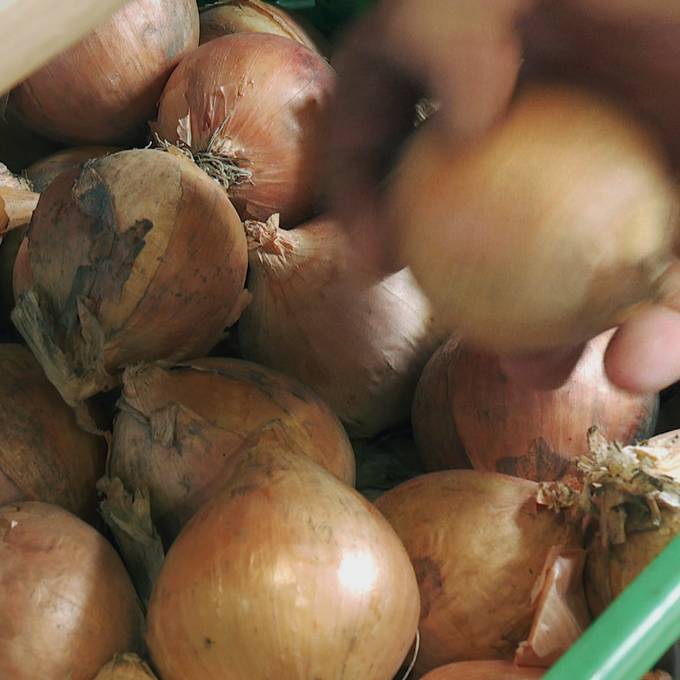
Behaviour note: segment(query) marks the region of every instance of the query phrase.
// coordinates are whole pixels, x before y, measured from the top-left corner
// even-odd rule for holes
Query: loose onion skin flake
[[[108,468],[111,476],[120,477],[129,489],[147,488],[150,493],[152,514],[157,527],[166,544],[171,543],[182,527],[202,504],[217,493],[225,482],[230,457],[239,452],[245,442],[269,423],[276,421],[293,449],[307,455],[350,486],[354,484],[354,457],[350,443],[338,419],[320,399],[296,381],[269,369],[242,360],[209,358],[174,366],[144,365],[126,370],[123,379],[123,390],[115,423]]]
[[[63,509],[48,504],[29,502],[0,507],[0,610],[3,614],[0,639],[0,667],[4,677],[14,680],[58,679],[91,680],[102,666],[116,653],[141,649],[142,643],[143,617],[136,594],[122,563],[111,545],[94,529]]]
[[[97,502],[95,484],[104,472],[105,445],[103,439],[85,432],[77,426],[74,413],[63,401],[56,390],[45,377],[39,364],[25,347],[13,344],[0,344],[0,462],[0,506],[23,500],[43,501],[60,505],[84,519],[91,520],[95,518]]]
[[[415,569],[421,595],[420,650],[415,668],[418,674],[455,661],[496,659],[511,660],[518,644],[527,638],[533,618],[532,590],[552,546],[579,547],[581,540],[579,528],[568,523],[560,514],[537,506],[538,485],[530,481],[498,474],[464,470],[429,473],[408,481],[382,495],[375,503],[391,524],[405,545]]]
[[[198,12],[195,0],[134,0],[125,5],[106,23],[92,31],[84,40],[63,52],[15,88],[10,94],[9,107],[21,122],[33,130],[53,139],[74,144],[123,144],[143,141],[147,122],[154,116],[158,99],[169,76],[181,59],[198,45],[199,31]]]
[[[226,36],[206,43],[182,61],[170,78],[159,103],[158,119],[150,128],[160,139],[189,149],[200,166],[223,184],[242,218],[266,220],[274,213],[280,213],[283,226],[292,227],[309,217],[315,206],[321,159],[320,151],[325,125],[325,109],[334,84],[334,71],[320,55],[292,40],[278,36],[256,33],[241,33]]]
[[[247,250],[241,222],[221,188],[185,158],[156,150],[131,150],[96,159],[79,170],[62,173],[41,196],[27,236],[19,250],[14,269],[14,286],[18,304],[11,316],[50,379],[68,403],[76,405],[89,396],[117,385],[121,367],[140,361],[159,359],[176,360],[203,355],[220,340],[226,328],[237,319],[246,298],[243,289],[247,264]]]
[[[162,680],[244,680],[298,680],[302,678],[392,680],[415,637],[419,606],[417,584],[404,548],[384,518],[357,493],[311,461],[269,440],[233,459],[233,473],[224,489],[196,513],[171,547],[153,593],[148,616],[147,643]]]
[[[434,305],[436,315],[471,344],[499,354],[518,354],[578,344],[626,320],[642,305],[674,297],[674,277],[664,278],[673,262],[672,247],[678,224],[678,192],[660,146],[641,125],[598,96],[561,86],[532,86],[520,92],[505,118],[479,139],[452,146],[435,117],[416,132],[393,181],[387,205],[403,264],[408,265]]]
[[[604,372],[604,355],[611,333],[605,333],[592,340],[566,383],[558,389],[549,392],[514,383],[504,376],[497,358],[462,346],[455,340],[440,348],[427,365],[417,387],[413,404],[412,418],[421,456],[429,470],[465,467],[504,473],[539,481],[557,479],[565,472],[571,460],[588,452],[587,431],[594,424],[610,439],[626,445],[647,438],[653,430],[658,410],[658,397],[654,394],[642,395],[625,392],[610,383]]]

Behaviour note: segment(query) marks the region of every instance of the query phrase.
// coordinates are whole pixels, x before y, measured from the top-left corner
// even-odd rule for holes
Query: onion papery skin
[[[133,587],[120,559],[110,544],[94,529],[66,511],[50,504],[27,502],[0,507],[0,607],[3,613],[0,641],[0,666],[4,677],[15,680],[57,679],[90,680],[115,653],[140,649],[142,642],[143,616]]]
[[[433,303],[436,315],[472,345],[503,355],[527,353],[579,344],[623,322],[643,306],[664,295],[674,296],[664,275],[673,261],[672,248],[678,223],[677,191],[662,150],[648,131],[608,102],[584,91],[557,85],[533,85],[521,91],[504,119],[487,133],[467,143],[452,145],[436,117],[417,131],[395,175],[387,202],[388,221],[392,222],[401,262],[409,267]]]
[[[161,536],[168,545],[199,507],[221,489],[226,480],[229,458],[239,452],[245,443],[273,420],[280,426],[290,447],[307,455],[350,486],[355,482],[354,457],[350,443],[339,421],[326,405],[309,390],[295,381],[269,369],[242,360],[210,358],[176,366],[146,365],[127,370],[124,375],[122,396],[119,402],[109,462],[110,474],[121,478],[128,488],[149,488],[152,515]]]
[[[498,659],[511,660],[518,644],[527,638],[533,618],[531,591],[552,546],[578,546],[582,540],[578,529],[556,513],[536,507],[537,483],[504,475],[466,470],[432,472],[412,479],[385,493],[375,503],[394,528],[407,549],[416,573],[421,594],[420,649],[415,669],[420,674],[454,661]]]
[[[169,551],[149,606],[147,643],[162,680],[197,678],[204,680],[255,680],[315,678],[391,680],[415,638],[420,600],[413,570],[402,545],[383,517],[357,493],[304,456],[271,444],[256,446],[233,460],[233,473],[227,485],[192,518]]]
[[[91,159],[97,158],[121,151],[120,147],[108,146],[82,146],[64,149],[39,160],[33,163],[25,169],[24,174],[32,184],[34,191],[42,193],[57,176],[63,172],[80,167],[83,163]]]
[[[468,661],[445,665],[422,676],[421,680],[537,680],[543,677],[544,673],[543,669],[527,668],[520,668],[507,661]]]
[[[231,183],[227,191],[243,219],[267,220],[273,213],[280,213],[283,226],[293,227],[311,215],[315,207],[327,102],[334,86],[334,72],[328,63],[318,54],[294,41],[279,36],[255,33],[241,33],[226,36],[206,43],[182,61],[170,78],[159,103],[158,119],[150,128],[160,139],[187,146],[194,155],[205,152],[222,161],[235,164],[249,174],[249,178]]]
[[[94,679],[95,680],[158,680],[147,664],[135,654],[123,654],[115,656],[108,664],[102,668]]]
[[[95,485],[103,473],[106,447],[103,439],[85,432],[77,426],[74,413],[63,401],[56,390],[45,377],[39,364],[24,346],[13,344],[0,344],[0,470],[0,476],[5,482],[0,481],[0,506],[23,500],[42,501],[59,505],[86,520],[93,520],[96,516],[97,499]]]
[[[120,152],[88,163],[82,169],[62,173],[41,196],[27,236],[20,249],[14,269],[14,287],[18,300],[12,318],[50,378],[70,405],[118,384],[120,367],[145,360],[178,360],[203,355],[220,340],[226,328],[237,319],[243,304],[247,254],[245,239],[239,218],[221,188],[187,159],[160,151],[147,149]]]
[[[200,12],[200,45],[228,34],[244,32],[252,32],[272,34],[293,40],[312,50],[320,52],[314,41],[293,17],[277,6],[258,0],[228,0],[204,7]]]
[[[503,374],[498,358],[458,344],[455,339],[437,351],[425,369],[417,387],[413,404],[412,418],[421,456],[428,470],[466,467],[509,474],[538,481],[559,479],[564,473],[573,459],[588,452],[586,433],[591,426],[597,426],[607,438],[625,445],[647,438],[653,431],[658,411],[658,396],[654,394],[631,394],[616,387],[607,379],[604,369],[604,354],[611,335],[610,331],[592,340],[565,384],[556,390],[541,390],[512,382]]]
[[[427,301],[407,269],[388,276],[377,272],[365,264],[352,241],[339,223],[326,216],[289,231],[277,229],[274,219],[264,225],[247,223],[250,268],[247,286],[253,297],[240,321],[238,331],[243,354],[247,358],[295,377],[318,393],[342,420],[352,437],[369,437],[408,421],[412,398],[420,372],[441,339]]]
[[[15,88],[10,95],[9,108],[29,128],[52,139],[73,144],[130,144],[143,142],[147,122],[154,117],[159,97],[168,78],[180,60],[198,46],[199,32],[198,10],[194,0],[134,0],[125,5],[106,23],[92,31],[84,40],[63,52]]]

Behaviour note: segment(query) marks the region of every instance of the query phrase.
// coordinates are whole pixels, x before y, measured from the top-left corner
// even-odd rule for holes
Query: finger
[[[548,351],[535,354],[516,357],[506,357],[500,359],[501,370],[510,381],[540,390],[549,390],[558,388],[566,382],[579,360],[584,350],[585,344],[580,346]]]
[[[658,392],[680,379],[680,313],[661,306],[648,309],[640,313],[620,327],[610,342],[605,357],[605,369],[611,381],[618,386],[631,392],[644,393]]]

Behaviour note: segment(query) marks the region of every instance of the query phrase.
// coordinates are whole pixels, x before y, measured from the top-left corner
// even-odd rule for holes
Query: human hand
[[[662,0],[567,0],[538,3],[532,0],[384,0],[349,36],[335,63],[340,76],[331,137],[331,188],[339,216],[350,226],[360,247],[375,263],[388,269],[397,263],[382,221],[381,186],[401,140],[412,130],[415,103],[425,94],[441,103],[440,122],[453,140],[481,134],[505,112],[518,78],[547,74],[593,85],[625,102],[658,133],[676,166],[680,163],[680,5]],[[656,391],[680,378],[680,313],[660,306],[642,311],[619,328],[610,342],[604,362],[611,381],[633,391]],[[539,355],[502,359],[505,371],[512,379],[541,387],[554,387],[565,381],[583,348],[568,347]]]

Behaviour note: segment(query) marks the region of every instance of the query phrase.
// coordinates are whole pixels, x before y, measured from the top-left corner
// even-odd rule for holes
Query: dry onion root
[[[217,493],[225,482],[230,457],[237,453],[247,441],[272,422],[278,423],[291,447],[307,455],[347,484],[354,484],[354,458],[349,441],[336,416],[312,392],[295,381],[266,368],[239,359],[201,359],[176,366],[148,365],[127,369],[123,377],[123,390],[116,419],[108,467],[111,476],[120,477],[129,489],[149,489],[153,519],[166,544],[171,543],[182,527],[202,504]]]
[[[159,97],[167,79],[178,62],[198,45],[199,30],[197,6],[194,0],[132,0],[103,25],[93,30],[84,40],[62,53],[14,89],[10,95],[9,108],[26,126],[53,139],[76,144],[123,144],[143,141],[146,122],[153,117]]]
[[[621,323],[643,305],[663,298],[671,301],[675,285],[664,277],[674,260],[671,251],[678,222],[677,192],[662,151],[646,130],[604,100],[581,91],[558,86],[533,86],[521,91],[504,120],[480,138],[452,148],[435,117],[417,131],[395,177],[388,200],[390,218],[396,230],[400,254],[430,298],[439,317],[471,344],[502,354],[529,352],[579,343]]]
[[[162,680],[243,680],[321,678],[391,680],[415,638],[419,605],[416,581],[404,547],[383,517],[362,497],[303,455],[292,452],[271,438],[232,459],[232,474],[222,491],[197,512],[171,547],[155,588],[148,614],[147,643]]]
[[[123,151],[88,163],[80,170],[62,173],[42,195],[26,239],[21,245],[14,269],[14,286],[18,299],[12,318],[50,379],[70,405],[78,405],[83,399],[118,384],[120,367],[137,361],[159,359],[178,360],[204,354],[221,339],[225,328],[236,320],[246,299],[243,287],[247,264],[246,244],[240,219],[222,190],[194,165],[181,157],[154,150]]]
[[[57,152],[39,160],[32,164],[23,171],[25,175],[31,183],[36,192],[43,192],[58,175],[65,171],[75,169],[90,159],[97,158],[111,154],[121,150],[120,148],[111,146],[83,146],[68,148]]]
[[[25,347],[12,344],[0,344],[0,462],[0,505],[27,500],[43,501],[59,505],[87,520],[95,519],[97,502],[95,486],[104,470],[105,446],[103,440],[98,437],[84,432],[77,426],[73,412],[62,400],[58,393],[45,377],[38,363]]]
[[[158,120],[150,126],[160,140],[179,145],[191,154],[197,163],[224,186],[243,219],[267,219],[274,213],[280,213],[283,225],[293,226],[310,215],[314,208],[321,160],[320,152],[326,104],[334,83],[334,72],[320,55],[290,39],[259,33],[241,33],[222,37],[205,44],[185,58],[173,73],[164,90],[159,105]]]
[[[552,546],[579,547],[582,540],[579,527],[570,523],[562,516],[536,504],[538,485],[530,481],[498,474],[464,470],[431,473],[417,477],[387,492],[376,501],[376,505],[389,521],[405,545],[415,569],[421,596],[420,651],[415,667],[418,674],[455,661],[495,659],[512,660],[517,644],[527,639],[535,609],[530,595]]]
[[[135,654],[122,654],[116,656],[105,666],[99,672],[93,680],[158,680],[147,664]]]
[[[647,438],[653,430],[658,410],[658,395],[641,395],[624,392],[610,383],[604,372],[604,355],[611,333],[605,333],[592,340],[566,383],[557,390],[547,391],[513,383],[504,376],[497,358],[460,346],[454,338],[435,353],[420,378],[413,403],[412,416],[415,433],[422,459],[429,470],[466,467],[515,475],[537,481],[558,479],[567,470],[571,460],[587,452],[586,431],[595,424],[608,438],[627,444]]]
[[[0,637],[0,666],[4,678],[15,680],[35,680],[39,678],[68,678],[74,680],[90,680],[113,655],[128,650],[140,650],[142,646],[143,617],[136,594],[120,559],[110,544],[94,529],[63,509],[48,504],[28,502],[0,508],[0,607],[3,633]]]
[[[200,45],[228,34],[247,32],[254,32],[272,34],[293,40],[312,50],[319,52],[319,48],[310,35],[287,13],[279,7],[267,3],[262,0],[227,0],[220,2],[216,2],[201,9],[200,14]]]
[[[280,230],[274,217],[266,223],[246,222],[250,267],[248,285],[252,300],[242,317],[238,329],[242,350],[246,357],[295,377],[318,393],[340,417],[353,437],[368,437],[407,421],[415,385],[424,365],[440,340],[432,318],[429,304],[407,270],[386,276],[369,269],[363,262],[353,242],[338,223],[328,218],[320,218],[290,231]]]

